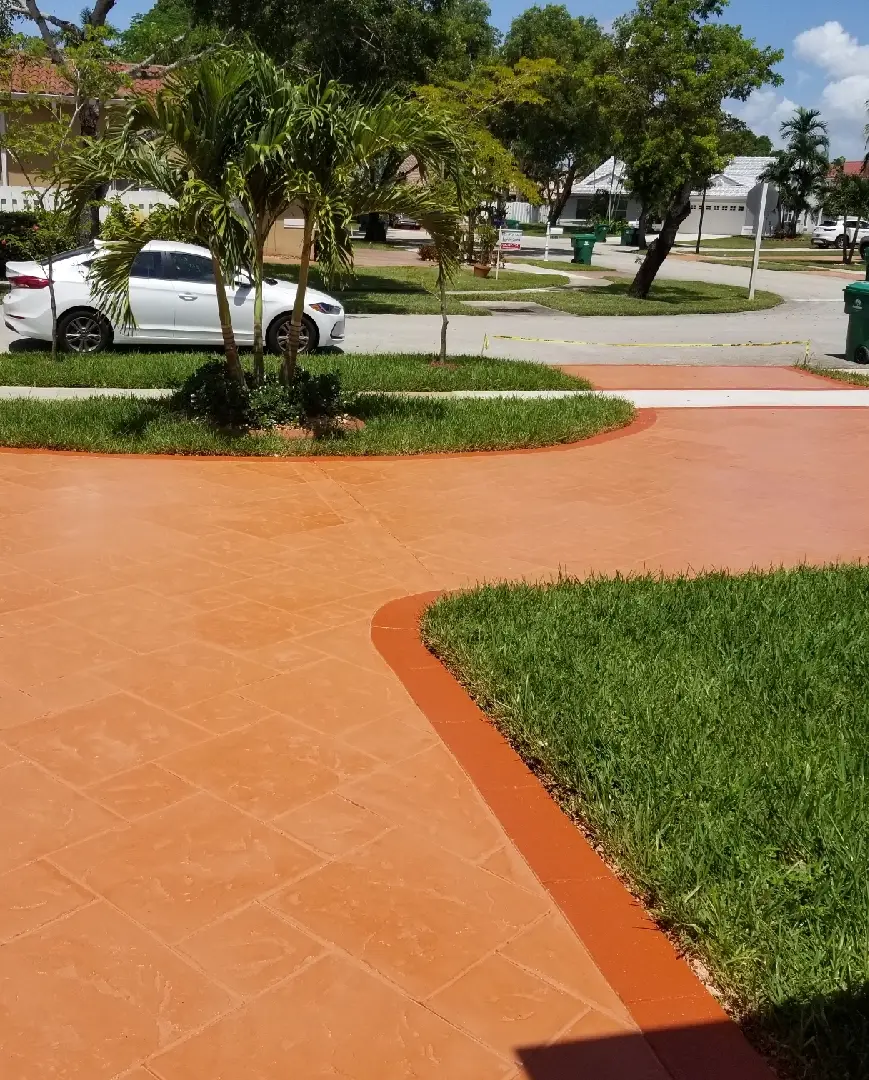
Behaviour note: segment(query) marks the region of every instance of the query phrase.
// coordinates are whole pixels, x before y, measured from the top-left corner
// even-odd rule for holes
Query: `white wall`
[[[152,189],[145,190],[129,190],[122,192],[113,191],[109,193],[109,198],[118,197],[124,205],[132,206],[147,214],[155,205],[168,204],[173,201],[163,193]],[[35,202],[33,189],[6,185],[0,185],[0,212],[5,212],[25,210],[33,206]],[[50,210],[54,204],[54,196],[50,193],[46,199],[46,205]],[[100,216],[105,217],[107,211],[102,207]]]

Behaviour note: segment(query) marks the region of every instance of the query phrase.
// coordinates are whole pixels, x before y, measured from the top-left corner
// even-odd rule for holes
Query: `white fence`
[[[505,214],[507,219],[516,221],[523,224],[538,224],[547,220],[548,212],[548,205],[535,206],[526,202],[507,202],[505,209]]]
[[[113,189],[108,192],[108,199],[119,198],[122,203],[139,210],[144,214],[148,214],[155,206],[168,204],[173,201],[162,192],[150,189],[132,189],[121,191]],[[37,197],[34,189],[16,186],[0,185],[0,212],[21,211],[31,209],[36,205]],[[53,195],[49,193],[44,202],[48,209],[53,208],[54,200]],[[104,217],[107,212],[104,207],[100,213]]]

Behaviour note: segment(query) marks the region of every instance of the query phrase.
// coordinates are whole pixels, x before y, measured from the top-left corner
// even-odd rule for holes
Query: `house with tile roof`
[[[752,235],[754,231],[760,208],[761,183],[759,177],[772,157],[734,157],[724,171],[712,177],[705,193],[705,208],[703,214],[703,232],[708,235]],[[610,216],[636,220],[640,212],[639,202],[628,190],[626,165],[612,156],[587,176],[574,183],[562,217],[568,220],[583,220],[591,216],[592,201],[600,194],[605,196],[611,209]],[[705,192],[697,190],[691,195],[691,213],[680,229],[680,234],[697,234]],[[772,187],[768,194],[763,226],[765,232],[772,231],[776,223],[777,193]]]

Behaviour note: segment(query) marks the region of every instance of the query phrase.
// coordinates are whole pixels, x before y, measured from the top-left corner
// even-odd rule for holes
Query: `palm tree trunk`
[[[313,219],[311,213],[306,213],[304,218],[303,243],[300,261],[297,288],[287,346],[282,365],[282,380],[286,386],[291,386],[295,375],[299,348],[300,332],[309,270],[311,249],[313,237]]]
[[[439,258],[438,286],[442,321],[440,337],[440,354],[439,358],[441,363],[446,363],[447,351],[447,333],[449,322],[447,315],[447,301],[445,276],[442,262]]]
[[[216,294],[219,318],[224,345],[224,350],[227,366],[232,376],[242,387],[247,388],[243,370],[240,363],[238,350],[232,325],[230,308],[227,296],[225,283],[219,259],[213,250],[211,254],[215,281]]]
[[[253,377],[255,385],[260,385],[264,382],[265,373],[263,339],[263,286],[264,240],[257,234],[255,242],[253,273],[254,283],[253,338]]]

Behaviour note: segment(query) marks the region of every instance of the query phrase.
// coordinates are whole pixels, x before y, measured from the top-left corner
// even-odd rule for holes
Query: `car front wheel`
[[[111,327],[105,318],[96,312],[88,310],[78,310],[65,313],[58,321],[57,330],[58,347],[65,352],[84,353],[95,353],[104,350],[112,340]]]
[[[267,346],[270,352],[277,355],[282,355],[286,352],[292,318],[291,314],[284,314],[275,319],[267,331],[266,340]],[[300,328],[299,347],[299,353],[309,353],[315,351],[319,342],[319,334],[315,323],[307,315],[303,315]]]

